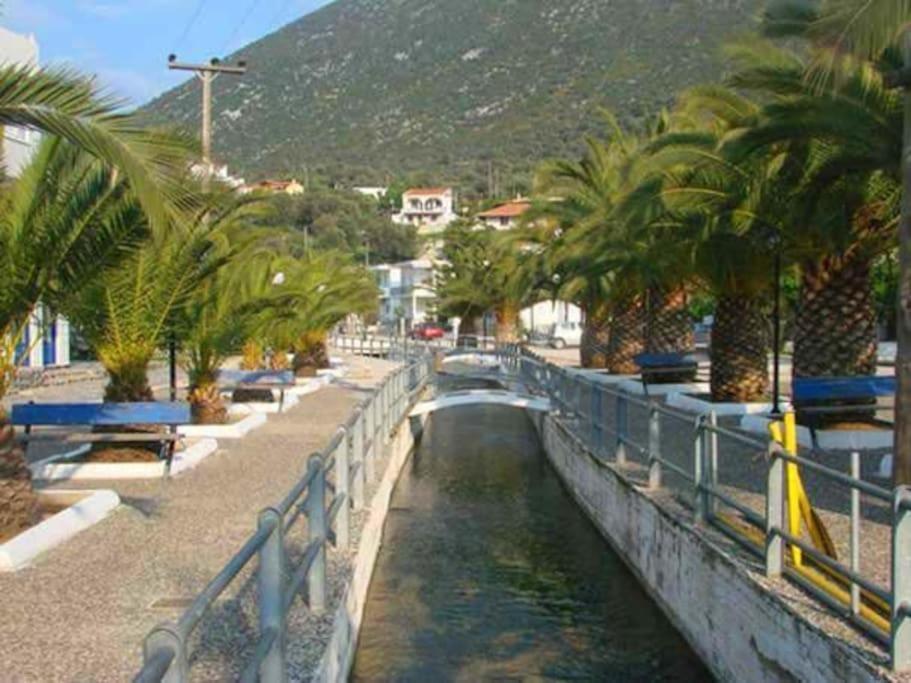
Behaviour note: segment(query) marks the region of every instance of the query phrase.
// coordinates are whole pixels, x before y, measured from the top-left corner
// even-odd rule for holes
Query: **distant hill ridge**
[[[305,166],[349,175],[360,182],[381,181],[387,171],[396,174],[421,169],[451,182],[470,171],[481,182],[488,159],[504,168],[527,168],[539,158],[576,151],[583,135],[599,130],[598,108],[607,106],[624,118],[637,117],[667,103],[680,88],[720,76],[719,47],[728,36],[748,28],[759,4],[754,0],[339,0],[238,51],[251,67],[247,77],[218,79],[214,84],[216,155],[250,177],[301,172]],[[192,80],[154,100],[146,109],[156,119],[198,127],[200,91]]]

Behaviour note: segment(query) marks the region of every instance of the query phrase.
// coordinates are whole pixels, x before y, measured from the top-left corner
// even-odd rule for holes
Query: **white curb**
[[[663,396],[672,394],[687,393],[708,393],[711,386],[707,383],[654,384],[649,384],[646,391],[641,381],[637,380],[625,380],[618,384],[619,388],[631,394],[641,396]]]
[[[673,393],[668,396],[667,402],[670,406],[699,414],[708,414],[712,412],[719,416],[732,416],[766,414],[770,413],[774,406],[770,403],[743,403],[725,402],[715,403],[684,393]],[[781,399],[781,409],[788,409],[789,405],[787,399]]]
[[[48,550],[64,542],[103,519],[120,504],[120,499],[115,492],[108,490],[96,491],[41,491],[37,493],[43,504],[68,505],[65,509],[0,545],[0,571],[7,572],[16,571],[28,565],[38,556]]]
[[[256,413],[243,404],[236,404],[229,407],[229,415],[246,415],[242,419],[231,424],[197,425],[183,425],[178,428],[178,433],[184,436],[190,437],[220,439],[238,439],[242,438],[252,431],[266,424],[267,416],[263,413]]]
[[[890,429],[877,430],[816,430],[817,440],[819,448],[830,450],[875,450],[893,447],[894,440],[894,431]],[[768,425],[772,422],[769,418],[756,415],[747,415],[740,422],[740,427],[746,431],[768,435]],[[809,428],[802,426],[797,426],[798,445],[809,448],[813,446],[811,432]]]
[[[33,479],[44,481],[77,480],[129,480],[162,478],[166,472],[166,462],[132,463],[74,463],[62,462],[65,457],[58,455],[29,465]],[[218,450],[218,443],[213,439],[201,439],[188,447],[175,453],[171,469],[172,476],[193,468],[204,459]]]

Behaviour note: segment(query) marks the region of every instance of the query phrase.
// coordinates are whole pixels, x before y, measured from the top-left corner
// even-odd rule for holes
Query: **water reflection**
[[[572,501],[545,460],[535,431],[523,412],[503,406],[454,408],[432,416],[422,443],[399,482],[386,527],[385,541],[374,576],[353,675],[355,681],[432,681],[524,680],[707,681],[711,676]]]

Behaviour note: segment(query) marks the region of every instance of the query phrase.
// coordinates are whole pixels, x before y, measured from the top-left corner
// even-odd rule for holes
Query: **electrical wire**
[[[253,13],[259,6],[263,0],[252,0],[247,9],[247,10],[233,30],[223,45],[221,52],[225,53],[233,42],[246,22],[249,20]]]
[[[195,9],[176,42],[172,51],[172,52],[176,53],[186,39],[198,20],[203,10],[208,2],[208,0],[199,0]]]

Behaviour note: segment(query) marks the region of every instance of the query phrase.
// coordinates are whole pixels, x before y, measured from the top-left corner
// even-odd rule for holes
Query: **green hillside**
[[[458,180],[486,188],[490,160],[503,184],[542,157],[575,150],[584,134],[598,130],[598,108],[607,106],[626,118],[635,118],[664,104],[685,85],[716,78],[721,71],[718,47],[724,39],[751,26],[756,0],[386,0],[339,0],[248,46],[232,57],[248,59],[251,71],[243,78],[223,77],[215,82],[216,155],[250,177],[291,173],[302,177],[304,168],[344,182],[382,182],[386,176],[418,171],[437,180]],[[156,119],[197,127],[199,112],[199,87],[193,80],[150,103],[148,109]]]

